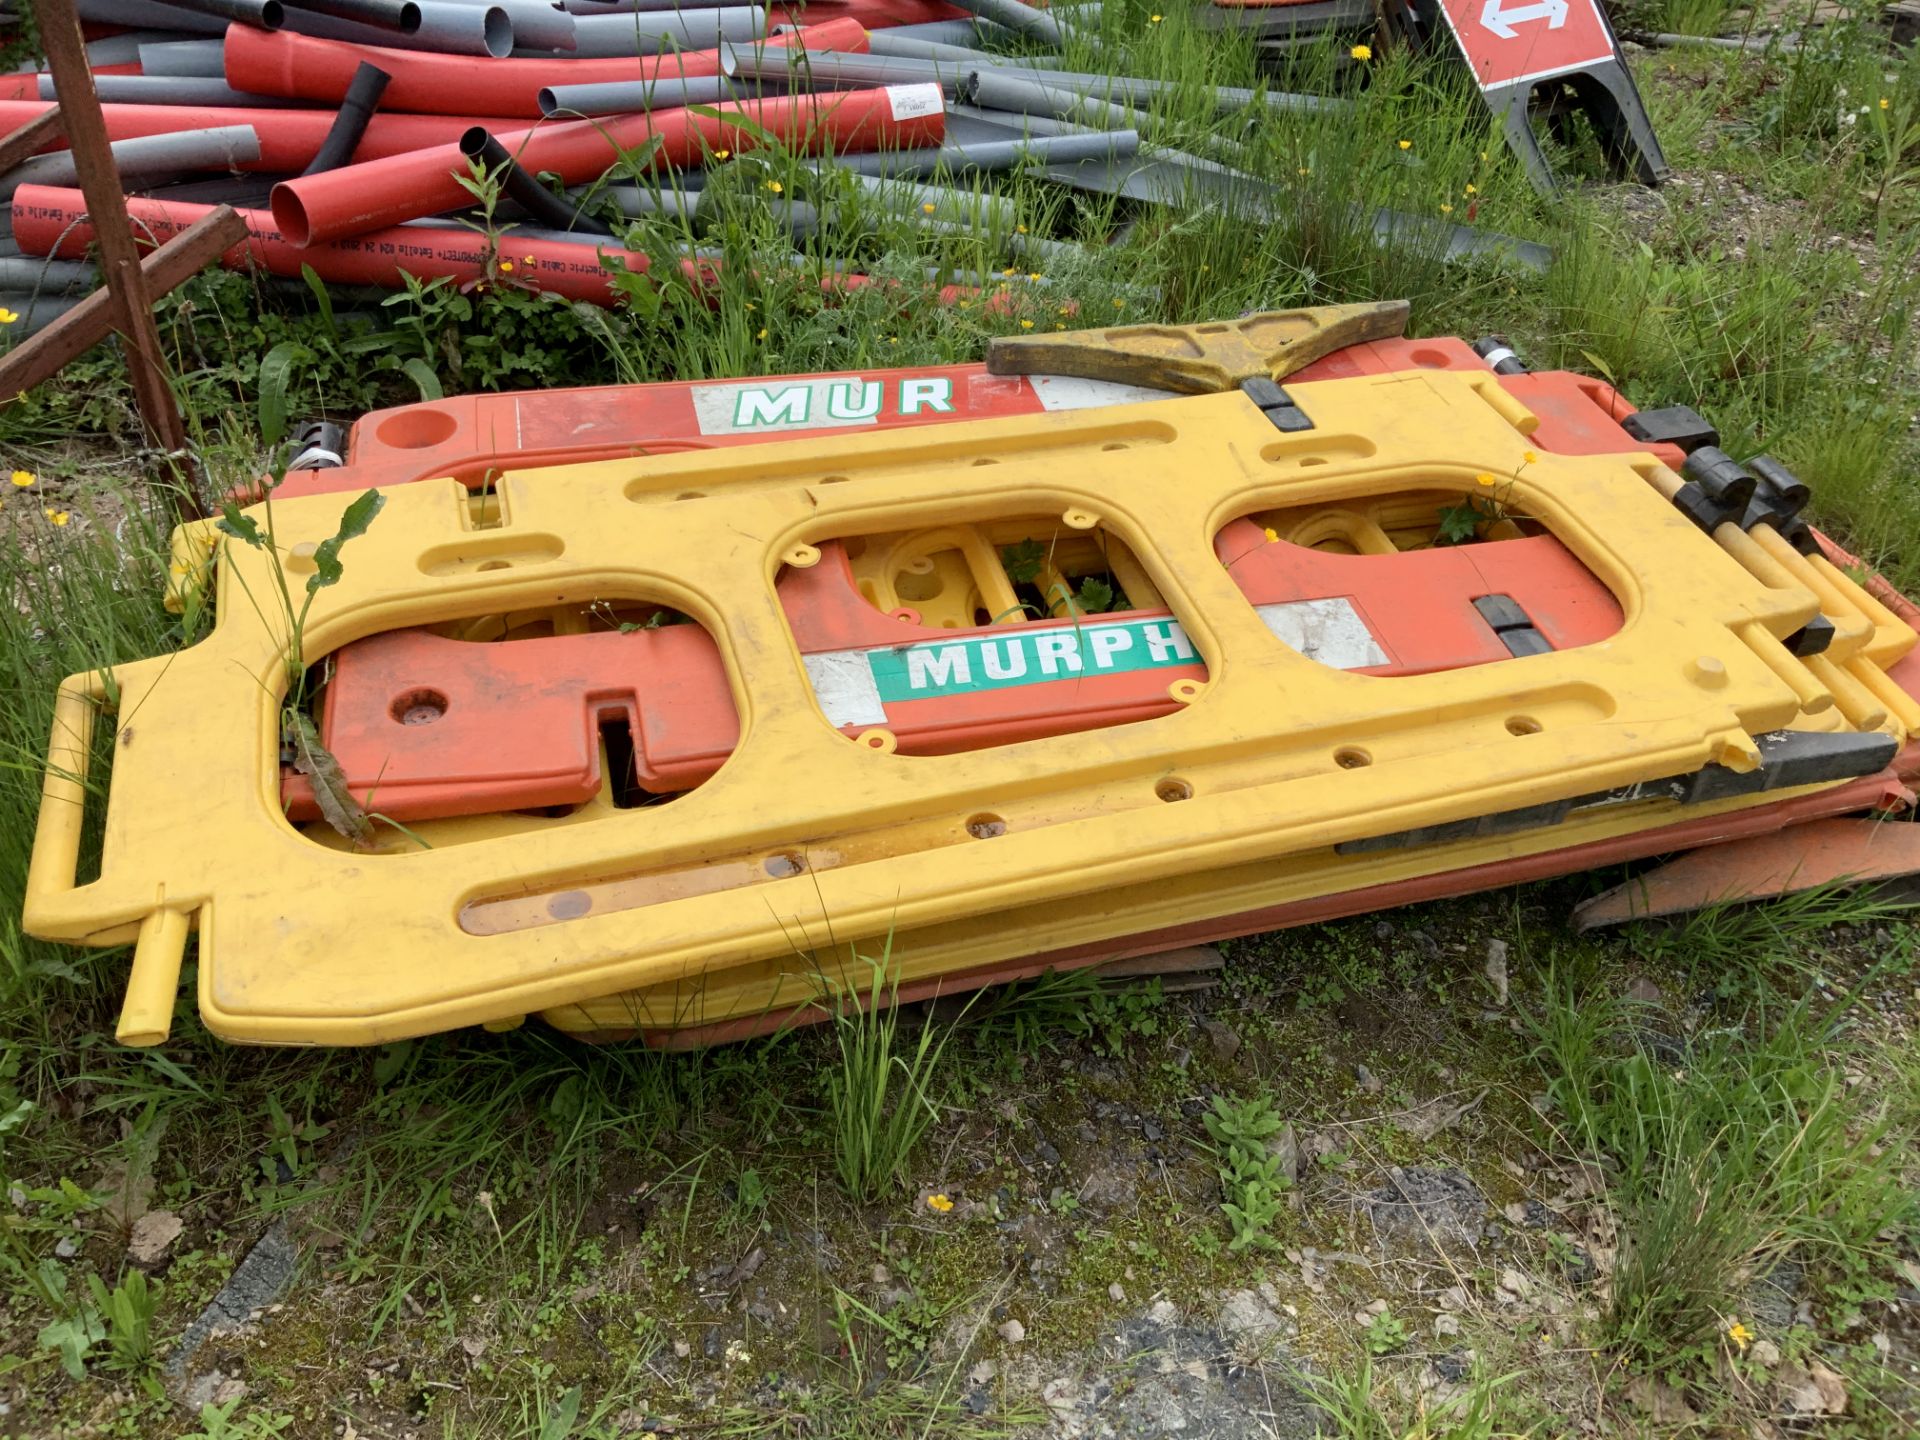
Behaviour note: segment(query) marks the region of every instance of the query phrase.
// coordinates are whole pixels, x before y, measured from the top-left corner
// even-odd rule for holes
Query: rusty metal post
[[[38,116],[0,140],[0,175],[11,170],[63,134],[63,124],[60,107],[56,102]]]
[[[177,507],[184,519],[201,517],[184,425],[163,362],[146,283],[128,217],[73,0],[31,0],[60,104],[62,119],[98,245],[102,276],[113,297],[114,327],[123,337],[130,380],[150,442],[164,453],[178,485]]]

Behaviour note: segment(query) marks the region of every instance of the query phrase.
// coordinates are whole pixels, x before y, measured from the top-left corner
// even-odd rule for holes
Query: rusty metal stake
[[[150,293],[130,225],[73,0],[31,0],[60,104],[60,126],[66,131],[100,254],[100,267],[109,297],[106,314],[123,339],[130,379],[149,441],[164,454],[174,482],[175,506],[182,518],[198,518],[204,513],[198,501],[185,429],[166,371],[151,310]],[[9,353],[8,362],[29,351],[22,363],[31,373],[40,370],[32,355],[54,331],[52,326]],[[39,380],[59,367],[55,366],[35,375]]]
[[[6,173],[64,134],[64,122],[60,106],[56,104],[0,140],[0,174]]]

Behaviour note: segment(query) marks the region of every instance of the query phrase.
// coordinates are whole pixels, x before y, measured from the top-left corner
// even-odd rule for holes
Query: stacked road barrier
[[[698,245],[715,168],[770,145],[808,157],[817,176],[850,178],[765,203],[800,255],[839,285],[861,278],[834,240],[865,214],[974,244],[940,281],[978,287],[1004,267],[1072,253],[1072,240],[1037,233],[996,188],[1011,171],[1148,204],[1239,203],[1271,215],[1281,200],[1223,143],[1199,157],[1174,145],[1163,112],[1171,87],[1163,80],[1066,69],[1062,45],[1097,15],[1097,5],[1038,9],[1015,0],[820,0],[808,5],[601,0],[80,0],[93,78],[141,239],[157,243],[221,202],[241,209],[251,238],[224,256],[227,266],[396,289],[410,276],[506,284],[606,305],[618,302],[607,265],[640,272],[664,262],[710,277],[713,258]],[[0,259],[84,260],[89,233],[70,159],[58,140],[0,180],[10,219]],[[0,301],[34,326],[79,282],[70,267],[26,263],[0,276]],[[0,135],[19,129],[58,101],[52,76],[27,70],[0,79]],[[1345,100],[1218,86],[1211,99],[1221,115],[1258,107],[1337,113]],[[488,220],[514,230],[511,277],[470,218],[476,173],[502,191]],[[628,222],[640,215],[679,216],[686,228],[678,252],[628,245]],[[1449,255],[1484,251],[1488,239],[1460,225],[1439,249]],[[1502,247],[1521,264],[1544,265],[1542,248],[1510,241]],[[1384,238],[1404,233],[1403,218],[1383,211],[1373,229]]]

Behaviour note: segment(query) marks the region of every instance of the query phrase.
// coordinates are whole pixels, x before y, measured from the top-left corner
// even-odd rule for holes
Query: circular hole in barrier
[[[920,623],[922,618],[919,611],[910,607],[901,607],[889,613],[890,617],[901,623],[916,625]]]
[[[1198,680],[1184,679],[1173,682],[1169,687],[1169,694],[1177,701],[1190,702],[1198,698],[1204,687]]]
[[[1155,787],[1155,793],[1160,800],[1170,803],[1190,799],[1194,791],[1189,783],[1176,777],[1169,777],[1158,782]]]
[[[768,856],[763,863],[763,869],[771,878],[788,878],[802,873],[806,867],[803,857],[791,852],[783,852]]]
[[[1413,350],[1409,357],[1414,365],[1421,368],[1440,369],[1448,368],[1449,363],[1448,356],[1442,351],[1432,348],[1423,347]]]
[[[1505,727],[1509,733],[1515,736],[1522,736],[1540,733],[1543,726],[1536,720],[1527,716],[1512,716],[1507,719]]]
[[[390,717],[399,724],[412,726],[431,724],[443,717],[449,708],[448,697],[440,691],[429,689],[417,689],[406,692],[393,701],[389,708]]]
[[[423,408],[411,408],[392,415],[380,423],[375,432],[377,442],[392,449],[424,449],[440,445],[453,438],[459,428],[456,419],[445,411]]]
[[[500,559],[494,559],[483,562],[476,567],[477,571],[486,572],[506,570],[511,568],[511,562]]]
[[[1065,524],[1074,529],[1091,530],[1099,525],[1099,517],[1085,510],[1076,509],[1066,511],[1062,517]]]
[[[993,838],[1005,834],[1007,829],[1004,819],[996,815],[983,813],[972,817],[966,823],[967,832],[974,838],[979,839]]]
[[[894,753],[897,746],[897,737],[892,731],[882,728],[875,728],[862,732],[855,741],[864,748],[880,753]]]
[[[800,544],[790,548],[782,557],[785,563],[795,568],[812,568],[821,558],[820,550],[809,544]]]
[[[1341,768],[1349,770],[1363,768],[1373,763],[1369,752],[1358,747],[1347,746],[1337,749],[1334,754],[1335,763]]]

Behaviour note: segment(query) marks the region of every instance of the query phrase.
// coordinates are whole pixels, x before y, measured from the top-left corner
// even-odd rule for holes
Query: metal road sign
[[[1592,68],[1617,58],[1612,34],[1595,0],[1440,0],[1440,7],[1481,89],[1486,90]]]

